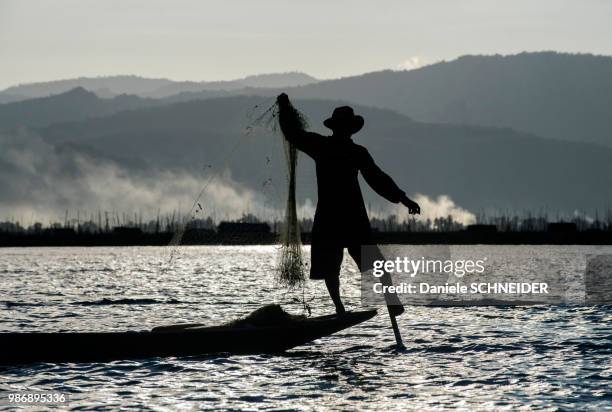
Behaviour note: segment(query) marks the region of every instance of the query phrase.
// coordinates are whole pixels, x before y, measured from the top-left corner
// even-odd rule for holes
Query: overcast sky
[[[128,74],[176,79],[207,80],[232,79],[251,74],[300,70],[320,78],[330,78],[389,68],[412,67],[441,60],[449,60],[464,54],[510,54],[522,51],[554,50],[612,55],[612,0],[506,0],[442,0],[350,1],[226,0],[214,1],[102,0],[98,1],[76,0],[0,0],[0,88],[20,83],[85,76]]]

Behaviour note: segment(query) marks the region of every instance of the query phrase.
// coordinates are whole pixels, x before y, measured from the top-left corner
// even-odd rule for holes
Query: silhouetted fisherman
[[[377,166],[366,148],[354,143],[351,136],[359,131],[364,125],[363,117],[356,115],[351,107],[345,106],[336,108],[331,117],[324,121],[324,125],[334,133],[328,137],[303,130],[297,113],[291,105],[287,95],[283,93],[277,97],[280,126],[285,137],[301,151],[315,160],[318,191],[318,199],[312,231],[310,279],[324,279],[328,290],[338,313],[344,313],[345,309],[341,301],[339,289],[339,275],[345,247],[362,272],[367,271],[369,267],[364,268],[361,259],[362,246],[371,244],[371,230],[368,216],[358,181],[358,172],[360,172],[368,184],[380,195],[391,202],[404,204],[411,214],[420,213],[419,205],[408,198],[392,179]],[[401,314],[404,310],[396,295],[386,296],[391,315]]]

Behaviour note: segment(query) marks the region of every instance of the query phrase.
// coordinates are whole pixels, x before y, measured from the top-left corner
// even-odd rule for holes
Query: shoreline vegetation
[[[185,228],[180,244],[187,245],[266,245],[278,243],[282,225],[280,220],[264,221],[249,213],[240,219],[215,222],[210,217],[201,219],[183,219],[174,214],[146,221],[137,215],[130,219],[125,215],[111,219],[109,215],[99,213],[96,219],[68,219],[68,213],[63,223],[56,222],[47,225],[37,222],[27,226],[18,221],[0,221],[0,247],[43,246],[162,246],[170,244],[175,233]],[[612,213],[608,212],[604,219],[579,217],[550,219],[545,215],[506,216],[488,217],[480,214],[474,224],[465,225],[455,221],[452,217],[421,220],[412,217],[402,222],[392,215],[385,219],[371,218],[374,241],[379,244],[582,244],[607,245],[612,244]],[[300,223],[302,242],[309,245],[312,219],[302,219]]]

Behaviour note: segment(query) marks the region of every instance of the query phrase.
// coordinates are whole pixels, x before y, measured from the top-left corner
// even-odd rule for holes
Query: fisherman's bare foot
[[[336,305],[336,314],[338,315],[342,315],[346,313],[346,311],[344,306],[341,302],[339,305]]]

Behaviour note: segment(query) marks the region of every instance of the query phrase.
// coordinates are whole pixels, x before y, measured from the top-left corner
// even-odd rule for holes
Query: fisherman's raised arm
[[[362,175],[370,187],[381,196],[393,203],[401,203],[406,206],[411,214],[420,214],[420,206],[415,202],[409,199],[406,195],[404,191],[399,188],[392,178],[378,167],[367,150],[364,147],[361,155],[360,170]]]
[[[289,142],[296,146],[296,148],[314,158],[323,151],[324,138],[317,134],[304,130],[298,111],[292,106],[287,95],[284,92],[277,97],[277,102],[279,110],[279,123],[283,134]]]

